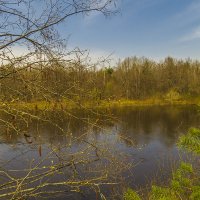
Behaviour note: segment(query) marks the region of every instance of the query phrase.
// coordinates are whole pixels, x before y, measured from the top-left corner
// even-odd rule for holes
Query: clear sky
[[[167,56],[171,56],[179,58],[190,58],[200,59],[200,0],[121,0],[119,4],[120,13],[110,18],[106,18],[100,14],[94,13],[87,17],[73,16],[67,23],[63,24],[59,27],[62,36],[70,36],[68,42],[68,47],[73,47],[77,46],[83,49],[89,49],[93,56],[99,56],[113,54],[113,58],[122,58],[129,56],[143,56],[157,60],[162,59]]]

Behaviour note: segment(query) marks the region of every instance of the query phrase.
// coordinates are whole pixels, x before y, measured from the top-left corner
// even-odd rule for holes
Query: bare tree
[[[68,55],[72,52],[65,52],[65,40],[61,38],[57,29],[58,25],[68,21],[71,17],[79,14],[86,15],[90,14],[92,12],[100,12],[106,16],[116,13],[115,4],[115,0],[33,0],[0,0],[0,62],[3,64],[9,64],[13,66],[29,64],[48,60],[59,59],[63,58],[63,54]],[[14,48],[21,48],[26,54],[22,56],[16,56],[16,52],[12,52]],[[0,79],[10,75],[11,73],[0,75]],[[16,74],[16,69],[12,71]],[[75,49],[76,52],[81,50]]]
[[[22,44],[23,42],[27,42],[39,49],[50,44],[54,44],[58,42],[56,39],[57,34],[54,33],[58,31],[56,31],[55,26],[73,16],[73,15],[82,14],[86,15],[93,11],[101,12],[107,16],[116,12],[112,8],[112,4],[115,4],[115,1],[111,0],[59,0],[34,0],[9,0],[11,1],[2,0],[0,3],[0,12],[1,18],[0,31],[1,43],[0,50],[3,50],[7,47],[18,44]],[[43,7],[43,9],[40,8]]]
[[[50,103],[49,96],[62,98],[66,98],[66,93],[73,88],[77,89],[72,91],[80,96],[81,91],[80,75],[82,75],[87,62],[88,54],[77,48],[71,51],[66,51],[66,40],[60,37],[59,32],[57,28],[59,24],[66,23],[72,16],[81,15],[86,16],[94,12],[99,12],[106,16],[114,14],[117,12],[115,4],[115,0],[0,0],[0,90],[2,90],[1,84],[5,86],[4,90],[7,97],[11,96],[11,90],[14,95],[8,100],[15,103],[18,99],[17,95],[27,97],[21,100],[28,102],[29,96],[33,96],[38,93],[45,99],[47,104]],[[82,138],[85,134],[83,132],[79,139],[87,144],[85,148],[76,153],[63,156],[58,154],[59,150],[54,148],[50,154],[60,158],[62,162],[54,164],[45,169],[41,167],[43,161],[31,167],[28,171],[25,168],[25,176],[21,178],[14,178],[5,170],[1,170],[0,174],[4,174],[8,179],[0,187],[0,198],[4,198],[19,199],[31,197],[38,197],[44,194],[52,194],[52,191],[46,191],[45,188],[49,186],[55,186],[53,193],[59,193],[67,189],[79,192],[79,188],[83,186],[88,186],[94,188],[99,193],[99,186],[105,184],[114,184],[108,182],[107,169],[100,171],[99,175],[93,178],[83,179],[75,178],[77,165],[86,165],[99,160],[102,156],[107,159],[113,158],[106,155],[107,149],[103,149],[95,143],[90,143]],[[34,110],[26,107],[22,109],[7,103],[7,98],[0,107],[1,113],[0,122],[7,135],[11,135],[16,133],[25,137],[27,141],[30,136],[28,132],[29,127],[32,121],[48,123],[56,128],[68,137],[70,141],[74,142],[77,138],[71,138],[72,136],[68,129],[63,129],[56,120],[48,116],[48,106],[40,113],[36,104]],[[67,68],[71,73],[75,68],[79,70],[78,78],[66,89],[58,92],[57,82],[51,87],[46,87],[40,80],[49,78],[52,72],[55,75],[56,79],[63,78],[58,71],[58,66],[60,69]],[[67,167],[73,172],[64,180],[54,183],[48,181],[47,179],[55,174],[60,174],[62,170]],[[59,109],[63,113],[57,115],[60,120],[64,115],[77,118],[74,114],[64,109],[61,103]],[[98,127],[95,121],[92,122],[86,119],[80,119],[87,122],[92,127]],[[24,74],[24,71],[34,71],[27,79],[28,73]],[[24,51],[21,55],[15,50],[20,48]],[[71,142],[63,147],[69,150],[71,146]],[[24,85],[23,91],[17,87],[21,84]],[[39,185],[35,188],[32,188],[32,183]],[[63,186],[60,190],[56,190],[57,186]],[[80,102],[72,102],[81,106]],[[53,109],[58,105],[54,102]],[[44,173],[40,173],[40,169],[43,169]],[[73,58],[71,54],[75,55]],[[40,145],[39,152],[41,152]]]

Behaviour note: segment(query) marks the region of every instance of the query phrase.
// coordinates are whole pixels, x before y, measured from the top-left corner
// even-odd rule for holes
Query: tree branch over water
[[[82,96],[87,95],[88,91],[83,91],[81,85],[81,76],[88,73],[88,69],[96,68],[97,64],[91,64],[87,51],[83,51],[77,48],[70,51],[66,50],[66,43],[65,39],[61,38],[58,30],[58,26],[65,23],[73,17],[79,15],[86,16],[94,12],[98,12],[106,16],[113,15],[118,12],[114,0],[10,0],[0,0],[0,97],[1,101],[0,110],[0,121],[3,134],[9,137],[16,135],[24,137],[28,145],[38,148],[39,156],[42,156],[42,146],[35,144],[35,138],[29,133],[30,127],[34,121],[37,125],[36,131],[39,136],[39,130],[40,124],[46,123],[58,130],[69,139],[69,143],[62,149],[70,152],[66,154],[61,155],[61,149],[53,148],[49,154],[38,163],[30,162],[30,169],[13,170],[2,169],[0,173],[5,179],[4,183],[0,185],[0,198],[20,199],[30,197],[36,197],[61,193],[67,191],[71,191],[80,192],[81,187],[97,188],[95,190],[100,192],[99,185],[110,184],[116,184],[114,181],[108,182],[108,170],[106,167],[99,170],[94,177],[82,178],[78,176],[79,166],[89,166],[96,162],[103,159],[107,160],[112,163],[114,160],[110,154],[106,155],[105,152],[109,152],[107,148],[102,149],[97,144],[86,141],[84,137],[88,134],[84,132],[77,138],[73,136],[69,129],[63,128],[59,122],[66,118],[80,118],[64,106],[73,104],[82,109],[86,109],[82,104]],[[33,96],[38,96],[38,100],[43,102],[45,106],[41,110],[36,103],[34,109],[27,107],[20,107],[17,103],[30,102]],[[74,143],[78,140],[86,144],[86,148],[82,149],[74,153],[70,153],[71,143]],[[96,123],[99,119],[91,121],[88,117],[80,119],[89,126],[93,128],[101,126]],[[47,162],[51,160],[52,154],[58,162],[45,166],[43,162]],[[51,178],[55,176],[62,176],[61,180],[52,182]],[[73,74],[79,73],[73,78],[70,74],[66,75],[63,71],[68,71]],[[52,85],[47,81],[52,78],[52,73],[55,79]],[[66,169],[69,176],[63,178]],[[92,114],[102,115],[91,110]],[[73,80],[69,85],[66,80]],[[17,177],[18,174],[23,174],[23,177]],[[56,188],[52,190],[46,189],[51,187]],[[58,185],[62,189],[57,189]]]

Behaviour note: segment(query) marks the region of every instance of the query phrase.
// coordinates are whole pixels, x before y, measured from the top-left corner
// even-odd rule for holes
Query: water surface
[[[165,182],[170,178],[172,169],[178,163],[180,159],[188,159],[188,154],[179,151],[176,144],[179,136],[186,133],[190,127],[199,127],[199,123],[200,119],[197,107],[193,106],[154,106],[152,107],[139,107],[135,108],[131,107],[117,108],[108,113],[113,115],[108,121],[106,116],[92,116],[87,113],[79,112],[75,115],[81,119],[71,117],[67,119],[62,118],[59,122],[66,134],[58,130],[55,127],[48,124],[31,125],[27,130],[26,134],[13,135],[2,133],[0,136],[0,164],[1,170],[5,170],[15,177],[23,177],[27,174],[27,170],[36,166],[41,170],[33,173],[42,173],[48,167],[57,163],[72,162],[73,158],[77,163],[74,169],[72,165],[64,170],[62,168],[62,174],[54,174],[48,182],[54,182],[63,180],[70,177],[70,180],[82,180],[100,177],[107,173],[111,182],[120,182],[115,189],[115,185],[106,185],[100,186],[103,195],[110,197],[114,194],[119,195],[124,187],[131,187],[139,191],[148,187],[152,181],[161,184]],[[78,188],[84,190],[83,194],[64,189],[64,194],[60,195],[58,199],[95,199],[96,195],[93,187],[85,188]],[[8,179],[4,176],[1,177],[0,184],[5,183]],[[79,160],[85,161],[79,164]],[[32,183],[37,186],[38,182]],[[49,195],[48,199],[53,198]],[[45,178],[41,181],[47,181]]]

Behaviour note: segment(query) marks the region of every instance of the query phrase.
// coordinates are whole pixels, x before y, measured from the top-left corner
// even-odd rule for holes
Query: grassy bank
[[[190,99],[173,100],[169,100],[154,98],[150,98],[152,99],[138,100],[125,100],[111,101],[102,101],[100,105],[98,106],[103,107],[110,107],[127,106],[145,106],[168,105],[198,105],[200,104],[200,100],[198,98]]]
[[[168,105],[200,105],[200,97],[195,97],[197,98],[189,98],[174,100],[165,99],[153,98],[142,100],[128,100],[124,99],[118,100],[111,100],[91,101],[87,101],[79,102],[66,100],[56,101],[42,101],[22,102],[23,101],[15,102],[16,101],[10,102],[0,102],[0,107],[8,106],[13,108],[31,110],[62,110],[83,109],[103,109],[130,106],[136,107],[139,106],[154,106],[159,105],[157,106]]]

